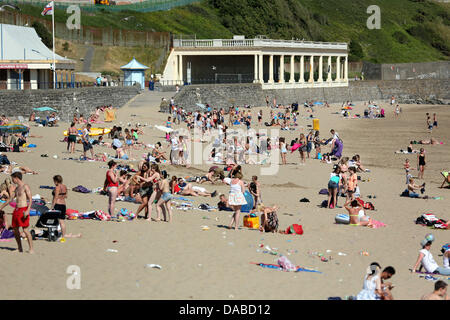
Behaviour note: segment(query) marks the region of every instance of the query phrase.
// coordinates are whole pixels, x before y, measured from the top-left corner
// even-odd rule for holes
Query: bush
[[[409,42],[407,36],[403,33],[399,31],[397,31],[392,34],[394,35],[392,35],[395,40],[401,44],[405,44]]]
[[[69,43],[68,42],[64,42],[63,45],[63,49],[64,51],[68,51],[69,49]]]
[[[54,48],[53,47],[52,35],[51,34],[44,25],[39,22],[33,22],[33,24],[31,25],[35,30],[38,35],[41,39],[42,42],[50,49]]]
[[[360,44],[355,40],[351,40],[349,46],[349,61],[360,61],[363,57],[364,59],[364,53],[362,48]]]

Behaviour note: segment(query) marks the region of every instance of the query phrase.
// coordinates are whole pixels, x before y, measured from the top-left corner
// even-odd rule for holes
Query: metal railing
[[[174,47],[185,47],[189,48],[196,47],[268,47],[282,47],[305,48],[317,48],[347,49],[347,43],[329,42],[300,41],[296,40],[285,40],[263,39],[174,39],[173,42]]]
[[[13,80],[4,81],[0,81],[0,90],[28,90],[51,89],[69,89],[73,88],[96,87],[118,87],[133,86],[138,82],[134,81],[118,81],[116,80],[103,82],[100,84],[98,84],[94,81],[91,82],[87,81],[79,82],[81,81],[69,82],[65,81],[49,82],[31,82],[25,81],[21,82],[13,79]]]
[[[67,2],[55,2],[56,9],[61,9],[66,10],[70,5],[78,5],[82,11],[97,11],[101,10],[114,12],[127,10],[143,12],[149,12],[169,10],[175,7],[191,4],[201,0],[144,0],[144,1],[127,4],[107,5],[98,5],[94,4],[94,1],[84,2],[69,1]],[[22,4],[28,4],[44,8],[50,1],[19,0],[4,0],[3,3]]]

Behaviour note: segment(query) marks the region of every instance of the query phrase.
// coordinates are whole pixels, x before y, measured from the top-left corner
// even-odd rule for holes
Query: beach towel
[[[264,268],[269,268],[279,270],[283,270],[282,266],[273,264],[269,264],[261,263],[249,262],[252,264],[254,264]],[[322,272],[316,270],[308,269],[302,267],[296,266],[296,268],[295,272],[304,272],[319,273],[321,274]]]
[[[116,120],[115,111],[114,109],[105,109],[105,114],[104,112],[105,118],[105,122],[110,122]]]
[[[75,187],[71,190],[75,192],[86,193],[91,193],[91,191],[83,186],[80,185]]]
[[[387,225],[379,221],[377,221],[372,219],[372,223],[371,228],[377,229],[376,228],[384,227]]]
[[[294,144],[291,148],[291,153],[295,151],[303,145],[299,143],[294,143]]]

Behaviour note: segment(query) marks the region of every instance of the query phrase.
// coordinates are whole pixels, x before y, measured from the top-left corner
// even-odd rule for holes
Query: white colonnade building
[[[215,83],[260,83],[263,89],[277,89],[323,87],[343,87],[348,86],[348,48],[347,43],[338,43],[286,40],[254,39],[246,39],[240,35],[231,39],[174,39],[172,48],[161,81],[163,85]]]

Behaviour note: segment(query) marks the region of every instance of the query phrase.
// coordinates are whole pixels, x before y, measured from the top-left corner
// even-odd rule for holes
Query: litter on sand
[[[118,251],[119,250],[112,249],[108,249],[105,251],[110,252],[112,252],[117,253]]]
[[[144,267],[149,268],[162,269],[162,267],[160,265],[156,264],[146,264],[146,266]]]

